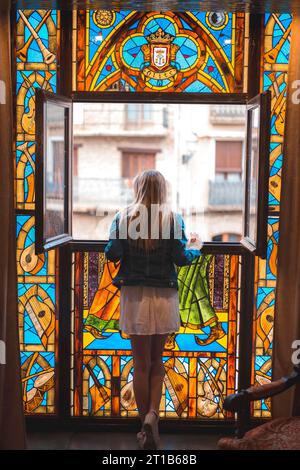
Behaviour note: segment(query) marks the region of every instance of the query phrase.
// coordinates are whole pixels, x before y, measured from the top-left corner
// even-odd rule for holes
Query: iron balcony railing
[[[210,108],[210,120],[211,124],[244,124],[246,115],[245,112],[245,106],[239,105],[212,105]]]
[[[242,181],[233,182],[227,181],[215,182],[217,181],[209,181],[209,206],[229,206],[242,207],[244,199],[244,182]]]

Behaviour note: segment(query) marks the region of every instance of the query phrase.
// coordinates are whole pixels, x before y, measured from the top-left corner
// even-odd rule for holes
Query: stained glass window
[[[254,320],[255,345],[254,349],[253,368],[253,375],[252,382],[258,385],[271,381],[272,367],[273,332],[274,320],[275,300],[277,273],[277,260],[279,236],[279,217],[270,217],[268,221],[268,247],[266,260],[256,259],[255,299],[254,310],[255,315]],[[259,417],[270,417],[270,401],[266,402],[263,401],[254,403],[254,416]]]
[[[263,64],[263,90],[271,90],[272,96],[272,109],[270,161],[269,202],[270,211],[279,210],[281,183],[281,172],[283,156],[283,146],[286,105],[286,93],[288,66],[290,48],[291,26],[292,18],[290,14],[284,14],[280,15],[274,14],[267,14],[265,17],[265,34]]]
[[[137,92],[144,91],[209,92],[215,93],[240,92],[244,89],[247,62],[243,52],[247,45],[248,29],[245,15],[226,13],[174,12],[105,11],[91,10],[74,12],[73,63],[73,89],[79,91],[99,91],[112,90]],[[179,269],[180,286],[179,290],[182,327],[178,335],[168,337],[164,358],[166,374],[161,405],[161,415],[170,418],[231,418],[223,410],[224,397],[236,389],[236,360],[237,318],[239,310],[239,276],[240,260],[238,256],[220,255],[202,256],[192,267]],[[103,253],[75,253],[73,273],[72,396],[72,415],[77,416],[136,416],[137,412],[132,385],[132,360],[129,338],[118,331],[119,307],[119,291],[111,284],[119,266],[106,262]],[[217,341],[206,344],[209,330],[218,320],[222,326],[225,335]]]
[[[244,13],[186,11],[179,12],[156,12],[97,10],[80,10],[74,17],[74,32],[73,73],[76,78],[72,86],[79,91],[102,91],[106,90],[139,91],[213,92],[211,93],[243,92],[244,69],[247,65],[244,56],[246,24],[246,17]]]
[[[40,255],[36,255],[34,249],[35,236],[34,217],[27,215],[17,215],[17,263],[19,310],[19,327],[23,392],[25,411],[29,413],[53,413],[55,409],[54,379],[55,373],[56,333],[57,322],[55,316],[56,295],[55,276],[55,259],[54,252]]]
[[[207,255],[201,257],[188,267],[183,267],[178,270],[181,323],[179,334],[168,336],[163,358],[166,373],[160,411],[162,416],[170,418],[203,418],[224,419],[232,417],[224,411],[222,406],[226,393],[233,393],[236,388],[236,357],[237,319],[239,308],[239,292],[240,258],[235,255]],[[74,416],[117,416],[128,417],[138,415],[133,392],[132,377],[133,365],[129,337],[118,330],[119,312],[119,290],[112,285],[112,280],[118,271],[119,263],[106,262],[104,253],[88,252],[74,254],[73,281],[72,378],[73,399],[72,412]],[[220,322],[224,333],[223,337],[209,344],[205,342],[211,325]]]
[[[57,331],[56,306],[57,300],[55,256],[54,250],[42,255],[36,255],[34,247],[35,239],[35,222],[31,212],[35,207],[35,87],[55,92],[57,83],[57,61],[59,37],[59,14],[54,10],[18,10],[17,13],[16,40],[16,195],[17,223],[17,264],[19,303],[19,328],[21,355],[22,381],[25,412],[29,414],[38,413],[52,414],[56,412],[55,378],[57,346]]]
[[[248,16],[243,13],[211,12],[149,12],[133,11],[81,10],[73,13],[73,89],[79,91],[161,91],[221,93],[247,91]],[[17,258],[20,340],[23,393],[26,413],[56,413],[56,373],[58,330],[56,253],[51,251],[43,255],[34,254],[35,224],[33,214],[35,207],[35,87],[55,92],[57,88],[57,67],[59,63],[60,15],[56,10],[23,10],[17,12],[16,41],[16,135],[15,156],[16,168]],[[237,354],[236,350],[240,287],[240,256],[205,255],[190,267],[179,269],[181,329],[178,335],[169,337],[164,356],[166,374],[160,415],[172,418],[232,418],[222,409],[223,397],[237,388]],[[72,344],[72,415],[77,416],[135,416],[137,412],[132,389],[132,359],[129,339],[118,331],[119,293],[110,283],[119,266],[106,262],[103,253],[74,253],[73,268]],[[266,261],[256,259],[254,328],[255,346],[253,353],[253,384],[271,381],[273,327],[277,270],[276,266],[279,234],[279,215],[288,63],[290,46],[291,14],[266,14],[264,50],[262,69],[262,89],[272,91],[272,124],[270,154],[268,257]],[[209,328],[216,321],[220,322],[225,334],[219,341],[206,344]],[[253,404],[253,416],[270,417],[269,400]]]
[[[264,49],[262,69],[262,89],[271,90],[272,96],[271,127],[270,156],[269,203],[268,255],[266,260],[256,259],[255,303],[254,308],[254,328],[255,342],[253,364],[252,383],[256,384],[269,383],[272,379],[272,352],[274,327],[275,300],[277,276],[277,257],[279,237],[279,218],[281,183],[281,175],[283,159],[284,131],[286,107],[286,93],[290,47],[291,27],[292,18],[290,14],[273,14],[265,14],[264,35]],[[255,402],[252,412],[254,417],[271,417],[271,404],[270,400]]]

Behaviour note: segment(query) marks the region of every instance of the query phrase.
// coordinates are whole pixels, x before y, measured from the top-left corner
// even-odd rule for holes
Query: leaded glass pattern
[[[35,124],[35,88],[39,87],[52,92],[56,92],[59,33],[59,13],[55,10],[18,10],[16,20],[16,54],[15,58],[16,78],[16,136],[15,155],[16,169],[15,194],[17,214],[16,218],[18,291],[19,299],[19,328],[24,409],[27,414],[56,413],[55,377],[57,356],[57,336],[58,324],[56,314],[57,297],[56,278],[56,257],[54,251],[39,255],[35,255],[35,221],[31,211],[35,208],[35,153],[36,149]]]
[[[273,344],[274,324],[275,302],[277,275],[277,261],[279,237],[279,216],[275,217],[269,217],[268,224],[268,237],[267,260],[262,260],[256,257],[255,278],[255,283],[254,290],[255,294],[254,311],[254,336],[255,342],[253,358],[253,372],[252,383],[257,384],[269,383],[272,379],[272,358]],[[271,417],[271,405],[270,401],[254,402],[253,412],[255,417]]]
[[[248,25],[244,14],[185,12],[173,12],[103,11],[91,10],[74,13],[73,89],[94,91],[115,90],[125,91],[238,92],[245,90],[246,77],[243,51],[247,51]],[[55,251],[38,257],[34,253],[35,228],[31,210],[35,209],[35,104],[34,87],[56,92],[57,82],[57,65],[59,61],[59,14],[54,10],[25,10],[17,12],[16,41],[16,208],[25,211],[17,215],[17,258],[19,293],[19,318],[24,402],[26,413],[55,413],[55,373],[57,349],[56,288]],[[202,264],[181,272],[181,312],[183,324],[180,334],[170,340],[164,357],[166,373],[161,411],[162,416],[188,418],[225,418],[221,405],[225,395],[235,390],[236,338],[239,284],[238,269],[241,260],[236,256],[206,256]],[[73,372],[72,411],[74,415],[117,416],[133,416],[137,414],[132,392],[132,359],[128,345],[129,341],[117,332],[118,294],[111,286],[112,266],[109,273],[102,254],[76,253],[74,263],[74,289],[72,319]],[[288,14],[266,14],[265,19],[265,33],[262,87],[272,91],[272,127],[270,155],[269,236],[267,261],[256,260],[256,264],[253,383],[265,383],[271,379],[273,322],[274,316],[279,219],[274,212],[279,210],[283,143],[291,18]],[[210,324],[216,316],[221,322],[227,334],[216,344],[201,346],[197,339],[205,338]],[[270,402],[254,403],[254,416],[270,417]],[[101,279],[109,279],[100,296],[97,300],[98,286]],[[206,305],[201,304],[198,294],[205,291]],[[108,335],[119,339],[110,347]],[[182,395],[173,391],[177,389],[183,390]],[[97,330],[100,337],[92,339]]]
[[[21,209],[34,209],[35,193],[34,183],[35,163],[35,88],[41,88],[45,90],[55,92],[57,80],[57,64],[59,33],[59,16],[55,10],[17,10],[16,39],[16,208]]]
[[[265,14],[264,35],[264,52],[262,66],[262,90],[271,90],[272,98],[271,123],[270,156],[269,201],[268,251],[266,260],[256,259],[256,269],[254,316],[254,349],[252,383],[256,384],[269,383],[272,379],[272,350],[277,274],[277,257],[279,237],[279,221],[281,182],[282,165],[283,161],[284,131],[286,112],[286,99],[292,18],[290,14],[273,14]],[[255,417],[271,417],[271,401],[255,401],[252,412]]]
[[[162,417],[172,418],[225,419],[231,416],[223,411],[222,405],[226,394],[235,392],[236,386],[236,358],[237,318],[239,310],[239,293],[240,259],[235,255],[206,255],[200,257],[191,266],[178,269],[179,283],[180,312],[182,325],[178,334],[169,336],[164,353],[164,363],[166,373],[160,411]],[[76,416],[115,416],[127,417],[136,416],[137,412],[132,385],[132,373],[133,367],[129,336],[120,332],[118,328],[119,312],[119,290],[111,283],[119,268],[119,263],[106,262],[104,253],[89,252],[91,253],[75,253],[73,264],[72,360],[72,413]],[[208,336],[209,325],[216,319],[220,322],[225,333],[223,337],[210,344],[204,345],[199,342]]]
[[[34,249],[35,236],[34,217],[27,215],[17,215],[17,256],[19,332],[21,355],[22,383],[23,387],[24,407],[26,413],[55,413],[55,371],[56,339],[57,322],[55,314],[56,307],[55,264],[54,252],[40,255],[36,255]]]
[[[281,180],[281,174],[283,155],[284,127],[285,123],[286,103],[286,93],[289,57],[290,51],[291,28],[292,18],[290,14],[283,14],[279,15],[274,13],[265,15],[264,46],[262,85],[263,90],[270,90],[272,94],[271,136],[270,161],[269,202],[270,211],[279,210],[280,202]]]
[[[244,69],[247,65],[244,57],[246,22],[246,15],[242,13],[186,11],[178,12],[157,12],[98,10],[80,10],[74,15],[73,60],[73,75],[78,78],[73,83],[73,87],[79,91],[98,91],[113,90],[137,92],[142,91],[209,92],[215,93],[238,92],[243,91]]]

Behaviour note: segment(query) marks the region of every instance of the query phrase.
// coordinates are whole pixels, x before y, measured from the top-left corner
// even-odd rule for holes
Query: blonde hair
[[[159,241],[167,233],[166,230],[170,230],[170,225],[173,220],[173,214],[168,201],[167,186],[167,182],[163,175],[157,170],[152,169],[143,171],[136,176],[133,181],[134,197],[134,201],[122,211],[121,218],[126,217],[127,229],[132,221],[133,223],[137,218],[140,229],[136,238],[133,238],[129,227],[128,234],[129,240],[139,248],[149,251],[157,248]],[[157,229],[153,238],[153,226]]]

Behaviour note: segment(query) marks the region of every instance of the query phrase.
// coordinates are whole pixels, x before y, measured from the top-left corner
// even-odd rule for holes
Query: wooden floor
[[[137,449],[136,437],[136,433],[126,432],[67,432],[42,432],[30,431],[27,436],[27,445],[28,449],[41,450],[45,449],[56,450],[72,449],[75,450],[79,449],[86,450],[132,450]],[[209,434],[179,434],[161,433],[161,441],[162,443],[161,450],[215,450],[217,447],[217,442],[221,435]]]

